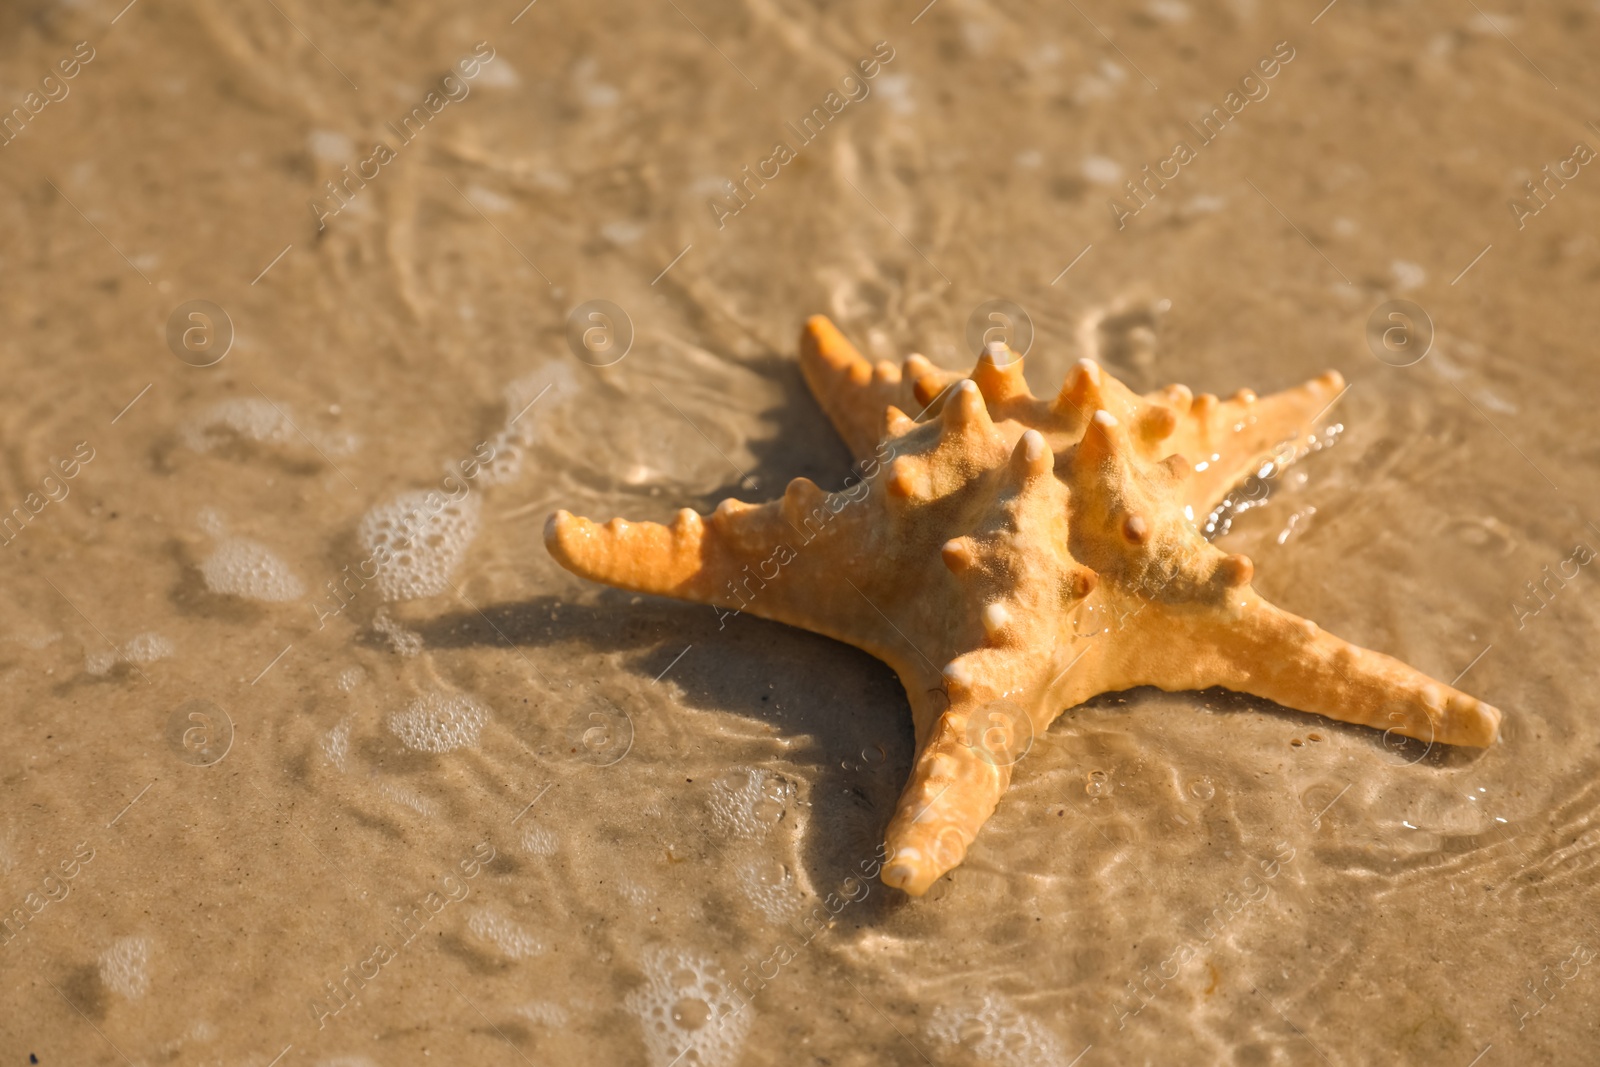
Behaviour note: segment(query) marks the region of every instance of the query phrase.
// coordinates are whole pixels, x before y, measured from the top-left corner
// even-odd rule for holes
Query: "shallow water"
[[[1597,708],[1589,654],[1599,617],[1590,566],[1528,591],[1600,541],[1593,519],[1597,181],[1586,164],[1535,201],[1522,185],[1596,140],[1592,5],[1314,4],[860,4],[336,5],[91,0],[0,9],[3,99],[19,104],[58,63],[93,53],[1,150],[5,347],[0,510],[25,509],[1,548],[0,906],[14,917],[0,949],[0,1052],[12,1062],[377,1065],[441,1062],[673,1064],[1588,1063],[1597,1044]],[[1037,741],[966,862],[919,901],[855,876],[874,854],[911,760],[910,714],[891,672],[855,649],[762,620],[599,588],[560,570],[540,543],[550,510],[657,520],[731,496],[764,501],[798,475],[838,488],[850,459],[800,382],[793,338],[804,315],[825,311],[872,356],[965,363],[969,315],[996,297],[1027,309],[1033,389],[1049,392],[1088,346],[1135,388],[1278,389],[1334,366],[1349,379],[1327,447],[1281,475],[1217,542],[1254,558],[1262,594],[1352,641],[1393,654],[1504,709],[1503,741],[1483,754],[1409,744],[1224,692],[1111,694],[1068,712]],[[1107,206],[1125,179],[1160,161],[1282,41],[1294,56],[1136,214]],[[467,486],[397,577],[332,590],[394,530],[397,497]],[[598,368],[568,347],[567,313],[594,298],[620,305],[634,335],[625,358]],[[1425,358],[1369,349],[1368,317],[1393,298],[1425,307],[1434,333]],[[789,131],[881,42],[877,75],[806,145]],[[799,150],[740,205],[723,185],[774,157],[775,140]],[[378,138],[394,152],[340,202],[324,185],[372,160]],[[441,102],[409,144],[390,130],[433,90]],[[221,318],[172,317],[193,299],[220,306],[234,335],[219,363]],[[472,79],[440,82],[481,41]]]

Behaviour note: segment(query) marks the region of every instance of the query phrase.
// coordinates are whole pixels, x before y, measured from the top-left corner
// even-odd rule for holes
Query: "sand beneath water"
[[[0,614],[0,1055],[10,1064],[548,1064],[1579,1064],[1597,1047],[1600,704],[1594,695],[1597,316],[1594,5],[1152,0],[1066,4],[534,3],[20,2],[0,10],[1,195]],[[658,519],[732,495],[762,501],[800,474],[838,488],[849,458],[800,384],[793,339],[805,314],[827,312],[874,357],[967,361],[973,313],[995,299],[1027,312],[1033,388],[1048,391],[1088,348],[1133,386],[1272,390],[1336,367],[1351,381],[1320,451],[1266,486],[1216,539],[1254,558],[1263,594],[1348,639],[1396,655],[1505,709],[1504,742],[1483,754],[1427,748],[1220,692],[1115,694],[1069,712],[1036,743],[966,863],[918,902],[861,879],[910,763],[910,719],[894,677],[858,651],[776,625],[590,586],[557,568],[540,545],[548,511]],[[568,313],[594,299],[615,307],[569,331]]]

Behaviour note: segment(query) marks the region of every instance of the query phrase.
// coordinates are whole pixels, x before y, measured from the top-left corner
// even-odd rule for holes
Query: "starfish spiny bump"
[[[1298,709],[1431,742],[1487,747],[1497,736],[1500,711],[1387,656],[1358,648],[1267,602],[1252,589],[1253,563],[1206,542],[1196,523],[1271,453],[1280,466],[1344,386],[1336,371],[1267,398],[1243,389],[1226,401],[1176,385],[1140,397],[1088,359],[1079,361],[1056,398],[1035,398],[1023,380],[1021,359],[1002,344],[990,344],[967,379],[913,355],[901,365],[867,363],[826,317],[815,316],[802,329],[800,359],[807,383],[856,458],[861,480],[837,494],[797,477],[779,500],[758,506],[727,499],[708,517],[685,508],[670,525],[613,520],[601,525],[559,510],[548,521],[544,538],[553,557],[573,573],[618,587],[745,611],[853,644],[890,665],[905,686],[914,718],[916,751],[912,772],[886,833],[885,883],[917,896],[959,863],[1008,786],[1017,757],[1064,710],[1100,694],[1149,684],[1171,692],[1222,686]]]

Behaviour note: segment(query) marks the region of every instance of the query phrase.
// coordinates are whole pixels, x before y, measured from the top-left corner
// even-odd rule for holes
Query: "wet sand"
[[[92,0],[0,10],[0,88],[13,116],[0,146],[5,403],[0,405],[0,678],[1,1055],[39,1064],[687,1064],[1587,1064],[1597,1043],[1597,703],[1593,690],[1596,451],[1589,421],[1600,253],[1592,6],[1194,3],[804,7],[764,4],[329,5]],[[801,382],[793,340],[805,315],[827,313],[872,357],[967,365],[973,311],[998,298],[1029,316],[1028,380],[1045,394],[1089,351],[1136,389],[1276,390],[1336,367],[1349,381],[1321,449],[1280,477],[1215,542],[1253,558],[1262,595],[1352,641],[1399,657],[1504,709],[1502,741],[1485,753],[1414,744],[1223,692],[1110,694],[1066,713],[1033,747],[965,863],[919,901],[857,876],[875,852],[912,758],[907,702],[889,670],[857,650],[773,623],[590,585],[559,569],[541,544],[550,511],[665,521],[679,508],[771,499],[798,475],[838,489],[850,458]],[[606,299],[627,354],[569,344],[569,313]],[[418,513],[427,529],[380,580],[371,560]],[[1368,323],[1393,300],[1416,304],[1401,348]]]

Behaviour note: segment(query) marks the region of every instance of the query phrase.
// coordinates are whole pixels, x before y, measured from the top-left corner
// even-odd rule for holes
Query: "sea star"
[[[727,498],[708,518],[684,508],[670,525],[614,519],[602,525],[558,510],[548,521],[544,539],[554,559],[576,574],[623,588],[746,611],[856,645],[893,667],[906,689],[915,723],[916,754],[911,776],[887,829],[883,882],[917,896],[960,861],[1008,786],[1016,759],[1060,713],[1100,693],[1149,685],[1172,691],[1222,686],[1294,708],[1431,742],[1487,747],[1497,736],[1500,711],[1387,656],[1358,648],[1265,601],[1252,588],[1253,563],[1206,542],[1196,523],[1271,453],[1281,466],[1344,386],[1337,371],[1264,399],[1245,389],[1226,401],[1176,385],[1140,397],[1090,360],[1080,360],[1055,399],[1035,398],[1024,381],[1021,359],[1002,344],[989,344],[968,379],[917,356],[869,365],[826,317],[815,316],[802,329],[800,365],[813,393],[859,462],[860,480],[837,494],[797,477],[780,500],[757,506]],[[914,407],[938,416],[919,423],[902,410]]]

